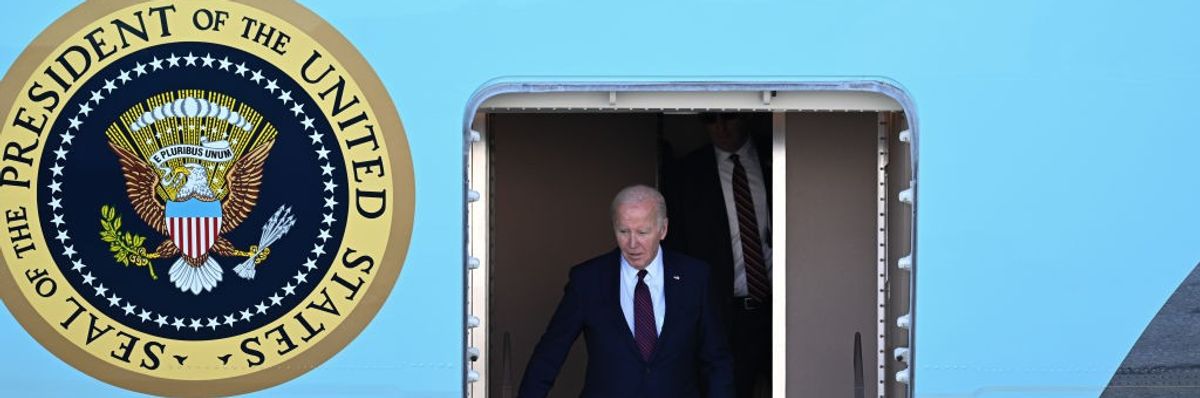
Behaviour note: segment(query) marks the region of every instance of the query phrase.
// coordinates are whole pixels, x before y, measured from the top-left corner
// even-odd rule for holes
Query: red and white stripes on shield
[[[195,258],[204,255],[214,245],[221,227],[222,217],[166,217],[167,229],[173,241],[185,256]]]

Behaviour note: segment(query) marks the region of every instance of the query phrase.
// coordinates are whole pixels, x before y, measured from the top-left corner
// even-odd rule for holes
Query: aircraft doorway
[[[471,397],[515,397],[530,356],[559,302],[571,266],[615,248],[609,209],[614,193],[627,185],[644,184],[660,189],[673,207],[686,200],[678,188],[687,155],[711,144],[704,125],[705,116],[720,112],[740,118],[767,158],[764,173],[772,183],[770,236],[764,237],[772,248],[772,378],[761,382],[756,396],[825,397],[909,397],[911,379],[906,371],[912,359],[902,348],[911,347],[911,296],[912,207],[900,200],[912,180],[910,148],[899,136],[908,129],[906,116],[895,102],[886,107],[865,100],[858,108],[845,106],[846,97],[826,97],[838,111],[811,106],[779,109],[767,107],[725,106],[730,101],[766,99],[766,92],[684,93],[618,93],[585,93],[611,103],[638,103],[638,107],[604,109],[589,106],[583,92],[556,98],[534,94],[502,95],[483,102],[470,127],[479,135],[469,148],[468,186],[472,191],[468,212],[468,254],[480,265],[468,275],[468,349]],[[550,397],[576,397],[583,388],[587,354],[581,334],[560,371]],[[654,101],[690,101],[688,107],[655,106]],[[711,107],[695,106],[707,96]],[[897,319],[906,316],[906,329],[898,326]],[[788,93],[807,94],[811,103],[820,93]],[[672,218],[671,226],[689,222]]]

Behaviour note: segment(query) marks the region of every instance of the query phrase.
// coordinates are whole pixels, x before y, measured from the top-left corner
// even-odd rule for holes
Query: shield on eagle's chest
[[[165,217],[167,229],[174,243],[184,255],[194,258],[204,255],[214,245],[220,231],[222,219],[222,209],[219,201],[206,202],[195,198],[182,202],[167,201],[165,211]]]

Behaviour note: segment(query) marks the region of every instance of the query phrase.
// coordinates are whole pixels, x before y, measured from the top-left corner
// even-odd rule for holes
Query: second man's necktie
[[[745,169],[741,163],[737,154],[733,154],[729,158],[733,163],[734,167],[732,179],[732,185],[738,220],[738,224],[743,255],[746,282],[750,297],[762,302],[767,302],[770,298],[770,282],[765,264],[753,198]]]

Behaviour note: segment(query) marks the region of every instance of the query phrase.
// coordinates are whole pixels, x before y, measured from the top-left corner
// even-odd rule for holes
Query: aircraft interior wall
[[[855,333],[860,333],[862,369],[873,377],[876,362],[874,333],[876,321],[875,235],[876,143],[876,115],[872,113],[788,113],[787,118],[787,230],[788,303],[787,330],[789,334],[787,352],[789,393],[802,397],[845,396],[854,388],[854,352]],[[865,396],[874,396],[876,385],[864,383]]]
[[[622,187],[636,183],[657,186],[665,164],[708,142],[697,114],[636,113],[495,113],[486,115],[489,174],[489,284],[486,368],[486,396],[514,397],[532,350],[560,300],[570,266],[615,248],[608,210],[612,196]],[[907,331],[888,324],[887,360],[880,369],[878,339],[877,164],[880,121],[886,122],[889,154],[887,193],[889,263],[908,252],[911,222],[906,207],[894,199],[900,190],[909,186],[908,152],[897,136],[905,126],[902,112],[788,112],[782,119],[786,128],[786,243],[786,257],[787,277],[787,310],[786,325],[787,396],[802,397],[855,396],[854,335],[860,333],[863,397],[875,397],[881,385],[888,385],[887,396],[903,396],[904,387],[894,382],[893,373],[906,367],[891,356],[892,346],[907,345]],[[582,338],[576,344],[558,378],[551,397],[574,397],[582,389],[586,359]],[[890,285],[887,319],[893,319],[908,307],[908,274],[895,272]],[[771,113],[758,113],[746,120],[752,132],[771,134],[774,122]],[[882,370],[888,383],[879,382]]]

